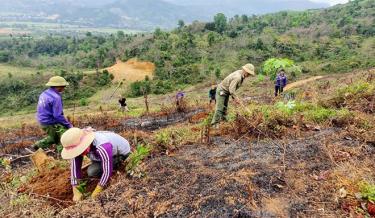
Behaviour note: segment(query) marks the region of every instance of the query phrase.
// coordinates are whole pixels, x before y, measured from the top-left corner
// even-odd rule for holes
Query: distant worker
[[[88,167],[87,171],[88,177],[100,177],[100,180],[91,196],[92,198],[96,198],[101,193],[111,177],[114,169],[118,169],[130,153],[130,146],[128,141],[119,135],[112,132],[104,131],[95,131],[90,128],[87,129],[71,128],[64,133],[61,138],[61,141],[63,148],[61,155],[63,159],[71,159],[71,183],[73,191],[73,201],[77,202],[83,200],[83,194],[78,189],[78,182],[82,177],[82,164],[84,156],[86,156],[91,160],[92,164]]]
[[[185,93],[181,90],[179,90],[176,95],[175,98],[176,102],[176,106],[179,111],[183,105],[184,97],[185,97]]]
[[[209,100],[210,106],[213,101],[216,105],[216,95],[217,87],[216,85],[212,85],[209,91]]]
[[[121,95],[119,97],[119,101],[118,101],[120,105],[120,111],[122,112],[126,112],[124,111],[128,112],[129,110],[126,102],[126,98]]]
[[[55,76],[50,78],[48,83],[45,85],[51,87],[46,90],[39,96],[39,100],[37,106],[37,112],[36,117],[42,129],[46,132],[48,136],[41,140],[35,143],[33,146],[34,149],[42,148],[44,149],[49,147],[53,144],[60,145],[60,138],[64,131],[72,127],[72,124],[64,117],[63,108],[63,104],[61,94],[69,83],[62,77],[58,76]]]
[[[237,105],[242,102],[237,95],[236,91],[242,84],[245,78],[249,77],[250,75],[255,76],[255,67],[251,64],[245,64],[242,69],[234,72],[227,76],[218,86],[216,94],[216,101],[217,99],[215,113],[212,120],[211,125],[217,125],[220,121],[226,120],[229,98],[230,95]]]
[[[284,69],[281,69],[277,74],[275,82],[275,97],[282,94],[285,86],[286,86],[287,82],[287,77],[286,77]]]

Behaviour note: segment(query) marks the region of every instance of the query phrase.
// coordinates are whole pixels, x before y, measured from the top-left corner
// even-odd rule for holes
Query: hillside
[[[287,100],[282,98],[274,99],[270,96],[274,84],[270,81],[257,82],[255,78],[247,79],[239,95],[247,101],[245,108],[230,107],[229,120],[218,129],[213,129],[207,126],[208,113],[212,110],[207,106],[206,87],[196,87],[187,93],[185,112],[177,112],[170,100],[162,109],[137,117],[122,117],[104,110],[90,115],[86,113],[74,119],[74,126],[91,126],[96,129],[116,131],[131,142],[135,153],[135,144],[152,145],[153,149],[136,169],[139,174],[131,174],[123,168],[112,179],[110,184],[96,201],[87,197],[83,202],[75,204],[71,201],[72,195],[69,182],[69,162],[55,159],[44,172],[36,172],[24,149],[43,134],[35,124],[0,131],[1,139],[0,143],[1,173],[0,200],[2,204],[0,215],[15,217],[27,215],[53,217],[103,216],[180,217],[193,216],[216,217],[317,217],[326,216],[335,217],[366,216],[375,215],[367,195],[373,193],[374,161],[374,109],[375,70],[357,71],[345,74],[333,74],[294,90],[295,96],[294,107],[286,106]],[[97,181],[86,179],[85,194],[89,195]],[[162,96],[151,97],[154,110]],[[51,152],[54,158],[59,156]]]
[[[83,36],[53,35],[43,36],[25,35],[0,38],[0,190],[0,217],[262,217],[375,217],[375,28],[375,0],[357,0],[325,9],[308,10],[299,12],[286,11],[256,16],[239,15],[229,18],[221,13],[215,15],[211,22],[178,23],[178,27],[170,31],[158,28],[152,33],[128,34],[122,31],[106,35],[88,32]],[[63,93],[64,113],[75,127],[116,132],[130,142],[132,154],[124,161],[96,199],[90,198],[99,179],[86,177],[86,169],[77,188],[84,200],[78,203],[72,201],[73,193],[70,181],[70,161],[62,160],[56,144],[36,155],[28,148],[45,135],[35,119],[35,107],[39,94],[46,88],[44,84],[52,74],[65,77],[70,84]],[[249,62],[255,64],[256,76],[245,79],[237,94],[243,103],[237,104],[230,99],[226,121],[217,126],[210,126],[215,105],[209,103],[208,92],[211,85],[222,80],[225,76]],[[116,13],[121,16],[130,0],[111,2],[110,12],[101,17],[97,10],[82,11],[82,17],[94,12],[99,20]],[[283,94],[274,97],[275,77],[280,67],[285,69],[289,82]],[[130,112],[120,112],[118,106],[118,94],[126,96]],[[171,11],[184,5],[165,6],[166,2],[155,1],[160,10]],[[182,90],[186,93],[183,101],[176,105],[176,90]],[[140,0],[137,4],[154,4],[149,0]]]
[[[85,77],[81,75],[83,69],[99,71],[115,64],[117,59],[124,61],[134,58],[156,64],[154,80],[137,82],[124,94],[130,97],[142,95],[142,86],[154,94],[162,94],[204,81],[214,83],[246,62],[254,63],[258,73],[267,75],[264,65],[265,61],[274,58],[288,58],[296,67],[289,74],[292,78],[301,73],[310,75],[346,72],[356,69],[364,69],[375,66],[374,51],[375,43],[374,14],[375,2],[368,0],[361,0],[325,9],[300,12],[281,12],[259,16],[236,16],[229,19],[221,14],[216,15],[214,21],[209,23],[196,22],[190,25],[181,24],[179,28],[167,32],[157,29],[153,34],[145,33],[129,35],[121,31],[107,36],[99,36],[88,32],[85,37],[69,37],[53,36],[34,38],[15,37],[0,40],[0,62],[19,67],[35,69],[34,76],[26,77],[23,81],[15,80],[11,72],[1,82],[2,91],[0,108],[2,113],[27,108],[33,108],[36,100],[34,95],[42,89],[44,83],[33,78],[47,78],[41,72],[47,70],[54,74],[69,75],[69,80],[80,89],[86,90],[78,95],[69,94],[66,98],[68,105],[79,102],[84,98],[89,98],[97,91],[110,85],[110,77],[105,74],[100,82],[94,81],[92,76]],[[14,96],[14,92],[23,94]],[[90,84],[97,88],[89,88]]]

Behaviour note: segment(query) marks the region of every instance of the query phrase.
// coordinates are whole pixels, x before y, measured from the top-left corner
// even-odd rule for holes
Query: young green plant
[[[152,149],[150,145],[145,146],[141,145],[138,145],[135,150],[131,153],[126,161],[126,171],[130,176],[139,178],[143,176],[144,174],[140,168],[141,167],[139,167],[142,162],[143,159],[147,157],[150,153]]]

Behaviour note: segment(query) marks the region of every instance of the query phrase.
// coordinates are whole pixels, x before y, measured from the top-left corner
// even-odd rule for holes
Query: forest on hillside
[[[12,110],[35,104],[36,98],[32,96],[44,87],[39,78],[43,76],[40,72],[48,72],[67,76],[77,89],[90,86],[91,90],[83,95],[87,98],[104,86],[111,83],[109,72],[102,73],[100,69],[113,65],[118,58],[124,61],[134,58],[153,62],[156,66],[155,79],[138,82],[131,85],[130,96],[140,96],[145,89],[150,93],[161,94],[171,91],[176,88],[209,80],[213,82],[247,62],[255,64],[258,73],[263,74],[263,63],[271,58],[283,58],[293,61],[301,73],[324,74],[343,72],[375,66],[375,27],[374,23],[375,2],[370,0],[355,0],[346,4],[320,10],[309,10],[302,12],[294,12],[286,11],[259,16],[237,15],[229,19],[223,14],[217,14],[210,23],[196,22],[187,26],[181,19],[178,23],[178,28],[168,32],[157,29],[152,33],[126,34],[122,31],[106,36],[96,36],[89,32],[82,38],[50,35],[42,38],[35,38],[28,36],[12,36],[0,40],[0,63],[23,67],[30,67],[35,69],[33,76],[17,79],[9,72],[8,77],[0,81],[1,93],[1,112]],[[92,81],[81,72],[86,69],[96,69],[102,81],[98,83]],[[68,100],[75,101],[83,96],[71,94],[64,97]]]

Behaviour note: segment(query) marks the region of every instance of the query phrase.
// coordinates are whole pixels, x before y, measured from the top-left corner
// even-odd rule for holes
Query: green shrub
[[[84,98],[82,98],[81,100],[80,98],[79,105],[82,106],[87,106],[89,104],[88,99]]]
[[[156,133],[155,137],[156,139],[156,143],[159,145],[163,145],[161,146],[167,147],[167,146],[170,142],[170,134],[166,131],[161,131],[157,133]]]
[[[296,102],[294,101],[289,101],[285,104],[284,102],[277,102],[275,105],[275,107],[279,110],[289,114],[293,114],[294,110],[295,112]]]
[[[110,84],[111,82],[114,78],[113,74],[111,74],[107,71],[109,70],[103,70],[103,72],[99,74],[99,76],[96,81],[96,83],[100,86],[104,86]]]
[[[140,177],[144,174],[138,168],[144,158],[146,158],[150,153],[152,149],[151,146],[147,145],[148,146],[138,145],[136,148],[136,150],[132,152],[129,156],[126,161],[126,172],[131,176]]]
[[[256,85],[262,82],[264,82],[265,76],[262,74],[258,74],[255,81],[254,80],[253,85]]]
[[[337,94],[338,97],[346,98],[349,97],[356,97],[361,98],[359,97],[370,95],[374,93],[375,91],[375,83],[371,83],[362,81],[359,81],[357,82],[342,88],[338,89]]]
[[[286,58],[283,59],[271,58],[264,62],[262,69],[263,67],[263,71],[266,75],[270,76],[270,79],[273,80],[276,78],[277,71],[281,68],[287,69],[285,68],[294,66],[294,61]]]
[[[333,118],[337,113],[337,111],[333,109],[328,109],[321,107],[315,107],[314,109],[308,110],[303,113],[308,120],[313,121],[319,123],[326,121]]]
[[[367,182],[363,182],[359,184],[360,193],[362,198],[369,201],[373,203],[375,203],[375,186],[374,184],[370,184]]]

